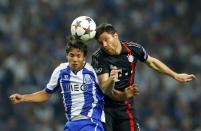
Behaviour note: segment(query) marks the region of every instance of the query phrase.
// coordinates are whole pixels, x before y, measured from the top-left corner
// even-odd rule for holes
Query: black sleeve
[[[109,67],[107,63],[105,62],[103,58],[102,59],[94,55],[92,56],[92,60],[91,64],[95,70],[97,75],[100,75],[105,73],[109,73]]]
[[[147,60],[148,56],[148,54],[142,45],[132,42],[131,43],[130,41],[129,46],[133,53],[140,61],[145,62]]]

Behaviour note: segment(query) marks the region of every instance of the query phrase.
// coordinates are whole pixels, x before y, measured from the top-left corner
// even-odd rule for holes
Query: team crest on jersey
[[[84,74],[84,84],[91,84],[92,82],[91,76],[88,74]]]
[[[129,62],[133,62],[134,60],[134,56],[132,55],[128,55],[127,57]]]

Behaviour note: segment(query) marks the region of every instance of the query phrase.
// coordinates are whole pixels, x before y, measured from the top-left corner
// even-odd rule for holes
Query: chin
[[[105,50],[106,53],[111,55],[115,55],[113,54],[115,53],[109,50]]]
[[[116,55],[118,53],[114,52],[109,52],[110,55]]]

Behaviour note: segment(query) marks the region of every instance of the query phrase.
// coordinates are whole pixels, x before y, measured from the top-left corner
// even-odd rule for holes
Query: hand
[[[123,100],[129,99],[139,94],[139,91],[136,84],[133,85],[128,87],[124,89],[124,92],[114,89],[113,91],[113,95],[115,99],[116,100],[121,101],[125,101]]]
[[[128,99],[137,95],[139,95],[139,90],[136,84],[133,85],[126,88],[125,89],[124,91],[127,99]]]
[[[23,102],[23,95],[19,94],[14,94],[9,97],[13,104],[17,104],[21,102]]]
[[[176,76],[174,77],[177,81],[185,83],[183,82],[189,82],[193,80],[194,79],[196,79],[195,75],[191,74],[190,75],[183,73],[181,74],[176,74]]]

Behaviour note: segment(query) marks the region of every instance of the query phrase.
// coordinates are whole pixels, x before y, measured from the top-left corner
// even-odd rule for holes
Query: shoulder
[[[98,49],[93,53],[92,58],[92,62],[91,63],[93,67],[97,66],[100,62],[101,61],[105,58],[103,50],[100,48]]]
[[[94,69],[91,64],[87,63],[86,64],[84,68],[84,72],[87,73],[93,73],[91,74],[96,75],[96,73]]]
[[[138,43],[136,43],[132,41],[130,42],[125,42],[124,45],[126,43],[128,46],[130,50],[131,48],[131,51],[135,53],[138,52],[146,52],[145,48],[140,44]]]
[[[85,68],[90,71],[94,71],[94,69],[91,64],[87,63],[86,62]]]
[[[52,73],[51,78],[52,79],[56,80],[57,79],[58,79],[62,71],[66,69],[67,68],[69,64],[67,63],[62,63],[56,67]]]
[[[92,57],[98,58],[102,57],[104,53],[101,48],[99,48],[93,53]]]
[[[142,45],[138,44],[140,43],[136,43],[132,41],[131,42],[127,42],[128,46],[132,48],[142,48]]]
[[[134,55],[138,57],[138,59],[140,59],[142,61],[146,61],[148,57],[147,51],[146,51],[142,45],[134,42],[127,42],[127,44],[130,49]]]

